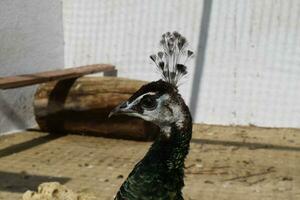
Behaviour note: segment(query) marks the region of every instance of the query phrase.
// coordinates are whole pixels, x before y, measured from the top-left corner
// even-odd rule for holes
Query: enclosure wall
[[[159,49],[160,35],[167,31],[177,30],[187,37],[191,49],[197,52],[195,59],[190,63],[189,76],[184,80],[180,90],[190,106],[195,122],[200,122],[216,124],[235,124],[246,125],[250,124],[273,127],[300,127],[300,29],[300,0],[232,0],[228,1],[218,0],[121,0],[63,0],[64,25],[65,33],[65,61],[67,66],[74,66],[96,63],[114,63],[118,68],[120,76],[146,80],[154,80],[159,78],[148,56]]]
[[[62,4],[61,0],[0,0],[0,7],[0,71],[1,76],[5,76],[42,71],[63,67],[64,63],[63,33],[62,14]],[[34,126],[34,117],[32,109],[34,91],[36,87],[27,87],[10,90],[0,91],[0,133],[9,132]]]

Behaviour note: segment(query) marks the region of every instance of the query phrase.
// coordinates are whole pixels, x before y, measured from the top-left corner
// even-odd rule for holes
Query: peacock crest
[[[194,54],[192,51],[187,49],[188,43],[185,37],[184,37],[178,32],[174,31],[173,33],[168,32],[162,35],[160,42],[161,47],[162,46],[163,50],[157,53],[150,56],[151,60],[155,63],[157,68],[161,75],[163,80],[171,84],[176,87],[177,87],[179,80],[187,74],[187,68],[186,64]]]

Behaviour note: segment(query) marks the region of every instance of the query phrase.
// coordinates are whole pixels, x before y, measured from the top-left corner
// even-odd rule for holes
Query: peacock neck
[[[162,134],[154,142],[146,156],[146,160],[150,161],[152,164],[155,163],[160,165],[164,165],[166,167],[170,170],[178,169],[182,169],[184,166],[184,161],[189,151],[190,142],[192,134],[192,125],[191,120],[188,120],[182,128],[173,123],[170,128],[170,135],[167,137]]]

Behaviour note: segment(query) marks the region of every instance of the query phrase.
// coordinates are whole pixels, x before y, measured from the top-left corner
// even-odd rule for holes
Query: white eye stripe
[[[154,92],[149,92],[147,93],[146,93],[140,96],[141,97],[145,96],[146,95],[156,95],[156,93]]]
[[[149,92],[144,94],[143,94],[137,98],[129,104],[126,106],[130,107],[139,103],[142,98],[147,95],[152,95],[152,96],[157,94],[154,92]]]

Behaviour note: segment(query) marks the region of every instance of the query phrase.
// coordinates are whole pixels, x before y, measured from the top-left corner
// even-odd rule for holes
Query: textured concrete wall
[[[63,34],[62,13],[62,4],[61,0],[26,0],[1,0],[0,6],[0,76],[4,76],[42,71],[51,69],[62,68],[64,64]],[[34,118],[32,108],[32,98],[34,93],[35,87],[29,87],[3,91],[0,91],[0,133],[8,132],[29,127],[34,125]]]
[[[300,0],[232,0],[228,1],[220,0],[122,0],[63,0],[64,4],[65,52],[65,59],[66,65],[78,65],[103,62],[116,64],[122,76],[139,79],[154,80],[159,78],[148,56],[152,53],[157,51],[160,35],[166,31],[177,30],[187,37],[191,44],[191,48],[197,51],[197,56],[191,64],[190,74],[180,88],[192,111],[195,121],[214,124],[253,124],[261,126],[281,127],[300,127],[300,70]]]

